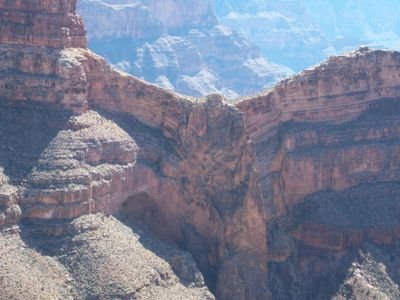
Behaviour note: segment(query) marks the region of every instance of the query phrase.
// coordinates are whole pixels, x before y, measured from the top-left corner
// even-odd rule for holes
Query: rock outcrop
[[[399,294],[398,260],[400,231],[398,197],[400,189],[399,131],[400,53],[362,48],[345,56],[331,58],[325,63],[280,83],[273,89],[235,104],[228,104],[222,96],[214,94],[202,99],[189,99],[146,83],[112,68],[105,60],[86,49],[82,22],[74,12],[75,0],[61,0],[52,3],[43,0],[30,3],[23,1],[0,1],[0,12],[3,23],[0,50],[0,283],[2,297],[20,299],[61,298],[213,299],[212,291],[218,299],[225,300],[365,298],[367,294],[395,299]]]
[[[101,1],[79,0],[78,9],[87,24],[90,48],[105,57],[118,68],[164,88],[188,95],[196,97],[218,92],[232,99],[239,96],[256,92],[292,74],[290,69],[273,63],[261,56],[258,49],[238,33],[225,26],[220,25],[214,13],[212,1],[178,1],[174,0],[162,1],[119,1],[105,0]]]
[[[275,88],[262,95],[241,102],[236,105],[245,113],[249,132],[257,144],[259,168],[262,177],[272,185],[281,207],[277,206],[273,209],[279,216],[306,196],[318,191],[330,189],[339,190],[363,183],[367,179],[382,174],[382,181],[396,180],[395,157],[392,169],[383,164],[382,155],[376,145],[398,137],[396,119],[397,98],[400,96],[398,66],[399,52],[373,51],[362,48],[346,56],[334,57],[314,69],[307,70],[292,78],[279,83]],[[309,172],[318,172],[319,176],[303,176]],[[384,147],[396,147],[395,143]]]
[[[6,44],[21,45],[42,46],[50,48],[71,47],[86,47],[86,33],[81,18],[75,14],[76,6],[76,1],[72,0],[66,1],[52,1],[48,0],[28,1],[12,1],[2,0],[0,3],[2,9],[0,17],[0,44]]]
[[[1,286],[1,297],[5,299],[85,299],[89,298],[112,299],[134,298],[139,299],[215,299],[205,286],[203,278],[192,258],[189,254],[162,243],[148,235],[144,237],[141,230],[128,228],[112,217],[97,214],[83,216],[71,222],[65,222],[63,235],[48,236],[42,230],[44,226],[32,223],[21,226],[21,235],[5,231],[0,233],[1,249],[1,258],[0,262],[2,279]]]
[[[146,254],[131,235],[122,237],[127,230],[117,223],[97,218],[95,228],[73,220],[94,213],[117,216],[128,222],[145,224],[160,238],[190,252],[205,277],[207,283],[219,299],[264,299],[268,297],[267,281],[257,278],[267,278],[266,226],[257,175],[254,170],[255,152],[246,129],[243,114],[235,107],[226,103],[218,94],[196,101],[173,94],[112,69],[103,59],[86,49],[82,21],[75,13],[75,1],[63,0],[51,3],[43,0],[28,4],[24,1],[0,1],[0,12],[5,16],[15,15],[10,26],[2,27],[5,33],[0,45],[0,130],[1,142],[0,151],[1,181],[0,224],[5,232],[11,232],[10,247],[5,249],[7,253],[27,243],[37,251],[38,266],[26,273],[26,285],[40,281],[53,269],[63,278],[71,277],[64,290],[58,283],[43,286],[43,293],[18,290],[15,276],[8,273],[10,269],[2,268],[9,280],[1,282],[10,298],[61,297],[132,297],[158,299],[158,295],[169,298],[179,295],[186,299],[208,299],[213,297],[203,288],[202,282],[193,283],[198,276],[192,260],[171,259],[176,277],[161,259],[146,260]],[[60,262],[42,270],[40,253],[46,253]],[[136,249],[128,261],[144,256],[142,264],[126,264],[121,256],[129,249]],[[115,243],[115,237],[94,242],[99,236],[91,232],[104,227],[98,234],[103,237],[115,234],[121,244]],[[177,279],[182,271],[191,279],[180,286]],[[21,263],[29,262],[29,252],[21,252]],[[71,243],[67,241],[53,242],[54,238],[72,236]],[[19,219],[24,225],[18,238]],[[93,270],[83,274],[75,270]],[[136,284],[138,273],[143,278]],[[85,264],[77,263],[84,256]]]
[[[397,219],[400,212],[397,195],[399,176],[398,148],[399,144],[399,104],[400,88],[399,72],[399,53],[362,48],[345,56],[331,58],[325,63],[280,83],[273,89],[259,96],[241,101],[237,105],[245,114],[249,132],[256,145],[257,168],[260,173],[260,181],[269,227],[269,258],[271,263],[270,284],[276,299],[289,299],[330,298],[345,277],[349,261],[354,258],[351,252],[367,243],[392,246],[399,240]],[[280,290],[290,277],[299,290],[281,294]],[[327,294],[314,289],[321,284],[326,285]],[[391,278],[397,282],[398,278],[394,274]]]

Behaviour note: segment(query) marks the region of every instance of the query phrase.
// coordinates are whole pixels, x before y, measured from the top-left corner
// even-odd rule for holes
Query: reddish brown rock
[[[72,47],[86,47],[86,40],[84,27],[81,18],[75,14],[76,4],[76,0],[57,0],[55,1],[49,0],[27,1],[19,0],[14,1],[0,0],[0,44],[40,46],[53,48]]]
[[[1,75],[0,80],[1,100],[49,102],[79,112],[87,111],[87,82],[84,71],[79,61],[83,57],[71,54],[72,50],[68,51],[62,49],[69,48],[86,48],[86,40],[84,26],[80,17],[75,14],[76,1],[70,0],[64,0],[50,1],[46,0],[32,1],[5,1],[0,1],[0,67]]]
[[[292,120],[300,122],[307,122],[330,121],[337,123],[348,121],[356,117],[368,109],[369,105],[378,99],[395,99],[400,96],[399,81],[399,66],[398,62],[400,54],[396,52],[362,49],[343,56],[332,57],[326,62],[312,69],[308,69],[297,75],[280,83],[272,89],[261,95],[240,101],[237,105],[246,115],[247,124],[253,138],[258,140],[270,135],[271,128],[279,124]]]
[[[365,233],[361,231],[352,230],[351,228],[340,230],[332,226],[329,226],[307,222],[302,224],[297,228],[292,233],[295,238],[310,247],[328,251],[333,251],[342,252],[349,248],[357,247],[367,240],[380,244],[388,244],[392,243],[394,237],[393,232],[375,230],[371,230]]]
[[[160,238],[173,243],[192,254],[209,285],[220,299],[269,299],[267,258],[290,271],[277,272],[271,269],[270,287],[276,292],[274,281],[292,276],[295,270],[315,283],[319,274],[328,274],[338,266],[341,259],[366,242],[391,246],[399,237],[397,186],[400,174],[399,139],[399,52],[361,51],[331,59],[325,64],[279,84],[266,94],[242,101],[235,106],[228,104],[218,94],[202,99],[189,99],[166,91],[114,70],[100,57],[85,49],[84,29],[74,11],[76,1],[0,1],[0,72],[0,168],[0,227],[14,225],[20,220],[38,225],[43,232],[61,237],[73,219],[93,213],[114,214],[131,223],[144,223]],[[105,246],[88,243],[88,250],[81,254],[90,256],[90,268],[104,268],[98,257],[88,255]],[[65,265],[73,268],[75,243],[65,244],[68,249],[60,249],[48,246],[71,256]],[[79,224],[71,234],[85,242],[86,222],[82,237]],[[110,255],[110,265],[118,269],[122,261]],[[85,279],[74,274],[80,289],[86,289]],[[129,295],[129,281],[119,281],[124,287],[123,297]],[[175,288],[175,280],[168,269],[166,282]],[[318,254],[322,252],[333,257],[328,265]],[[29,226],[22,226],[22,236],[29,240]],[[120,255],[126,250],[106,243]],[[96,284],[102,289],[104,285],[100,279]],[[267,221],[271,228],[267,239]],[[64,295],[64,290],[50,293]],[[44,241],[56,243],[52,237]],[[273,251],[268,255],[267,243]],[[307,298],[320,295],[316,292]]]
[[[325,63],[313,69],[307,70],[297,76],[282,82],[265,94],[239,102],[236,106],[245,113],[247,125],[251,136],[256,143],[258,168],[263,178],[262,187],[265,196],[271,205],[267,210],[270,216],[284,214],[308,195],[325,189],[342,190],[363,183],[373,181],[385,182],[399,179],[396,144],[388,144],[388,140],[399,139],[398,117],[394,114],[387,120],[386,113],[397,109],[396,99],[400,96],[400,85],[398,75],[400,54],[396,52],[374,51],[363,49],[344,56],[331,58]]]
[[[400,179],[398,151],[400,118],[399,111],[399,52],[373,51],[364,48],[344,56],[331,58],[325,63],[280,83],[273,89],[264,94],[238,103],[237,107],[245,113],[247,126],[256,145],[257,167],[260,173],[260,183],[265,202],[265,208],[270,228],[268,242],[270,250],[270,287],[276,299],[291,299],[330,298],[336,291],[331,286],[343,284],[348,262],[354,259],[354,253],[369,243],[384,247],[383,253],[396,252],[399,225],[397,221],[400,211],[397,203],[398,183]],[[299,289],[282,294],[282,285],[287,287],[288,281]],[[390,275],[393,281],[397,280],[395,275]],[[323,285],[324,291],[318,290]],[[353,282],[356,291],[358,286]]]
[[[254,167],[255,157],[254,147],[246,131],[243,114],[236,108],[224,102],[219,95],[200,100],[187,99],[148,84],[114,70],[101,58],[85,49],[84,32],[80,19],[75,14],[75,1],[42,1],[31,3],[2,1],[0,7],[4,22],[11,25],[2,27],[0,46],[0,69],[3,75],[0,79],[0,115],[0,134],[4,139],[5,148],[0,148],[0,162],[19,196],[17,203],[22,207],[22,221],[46,224],[60,223],[88,214],[98,212],[123,216],[128,222],[139,221],[146,223],[158,236],[176,244],[192,253],[208,283],[220,299],[266,299],[269,295],[266,281],[256,279],[267,277],[266,227],[261,196]],[[45,232],[60,235],[63,231],[62,226],[45,226]]]

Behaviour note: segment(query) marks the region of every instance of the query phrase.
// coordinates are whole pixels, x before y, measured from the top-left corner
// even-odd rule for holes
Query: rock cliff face
[[[391,107],[396,108],[397,104],[395,100],[399,97],[398,52],[372,51],[362,48],[357,51],[341,57],[334,57],[314,69],[307,70],[291,79],[281,82],[272,90],[252,99],[238,103],[238,107],[245,112],[248,128],[262,155],[258,155],[259,169],[263,177],[277,171],[281,176],[286,190],[285,194],[278,192],[283,198],[284,205],[278,215],[283,214],[285,206],[288,210],[302,198],[319,190],[333,189],[338,190],[362,183],[365,179],[364,175],[377,176],[381,171],[386,173],[393,169],[381,164],[380,152],[374,150],[373,145],[383,139],[397,138],[396,114],[391,111]],[[319,176],[298,177],[308,171],[319,170]],[[319,156],[318,161],[329,165],[315,165],[315,153]],[[386,174],[385,181],[395,179],[394,175]],[[298,154],[302,153],[302,164],[297,163]],[[279,161],[270,160],[271,156],[276,155]],[[363,154],[369,152],[368,158],[363,158]],[[312,156],[307,150],[313,150]],[[341,150],[339,145],[343,145]]]
[[[399,172],[398,148],[399,144],[399,105],[398,101],[400,88],[398,75],[400,54],[396,52],[371,51],[365,47],[345,56],[331,58],[325,63],[280,83],[272,90],[254,98],[244,100],[236,105],[245,113],[249,132],[256,144],[257,167],[260,173],[260,180],[269,226],[270,286],[276,299],[292,299],[329,298],[333,296],[344,279],[352,263],[360,259],[354,252],[359,248],[369,253],[364,247],[365,243],[393,246],[398,239],[398,221],[399,209],[397,195]],[[361,289],[354,281],[354,297],[361,297],[363,289],[368,289],[363,282]],[[286,292],[281,291],[289,277],[296,289]],[[388,275],[396,283],[399,278],[396,274]],[[395,297],[396,293],[387,291],[387,298]],[[323,291],[316,289],[321,283],[327,288]]]
[[[232,105],[216,94],[200,99],[189,99],[146,83],[113,69],[101,58],[85,48],[82,22],[74,11],[75,1],[62,0],[55,2],[0,1],[0,12],[5,18],[13,14],[12,22],[6,21],[0,45],[0,281],[1,297],[16,299],[68,298],[73,299],[99,298],[104,299],[215,299],[209,290],[219,299],[364,299],[370,295],[395,299],[400,295],[398,265],[400,229],[399,216],[400,167],[399,146],[400,53],[362,48],[345,56],[331,58],[325,63],[278,84],[274,89]]]
[[[5,44],[24,45],[45,46],[50,48],[69,47],[85,47],[86,43],[85,31],[82,20],[75,14],[76,5],[76,1],[71,0],[67,1],[52,1],[48,0],[28,1],[12,1],[2,0],[0,3],[2,9],[0,17],[1,30],[0,28],[0,43]]]
[[[135,1],[118,1],[106,0],[102,1],[80,0],[77,8],[87,24],[90,48],[105,57],[120,69],[167,89],[193,96],[204,96],[211,93],[220,92],[229,98],[233,98],[258,91],[292,74],[290,69],[270,62],[260,55],[259,50],[246,39],[228,27],[220,25],[213,9],[212,1]]]
[[[258,282],[257,278],[267,278],[266,226],[257,176],[254,170],[255,152],[245,128],[243,113],[216,95],[195,101],[178,96],[114,70],[102,59],[86,49],[82,21],[75,13],[75,1],[62,0],[55,2],[1,1],[0,12],[6,18],[13,14],[12,23],[5,18],[0,49],[0,133],[1,139],[0,154],[1,176],[0,219],[6,246],[0,248],[7,256],[1,255],[2,289],[9,298],[79,297],[158,299],[162,298],[209,299],[214,298],[204,287],[204,281],[190,255],[177,251],[178,255],[162,255],[168,247],[162,243],[154,248],[138,242],[136,237],[118,221],[99,216],[93,219],[84,216],[95,213],[117,216],[128,224],[144,224],[158,237],[191,253],[210,287],[220,299],[264,299],[269,296],[266,279]],[[7,258],[12,257],[13,251],[27,245],[32,250],[19,252],[17,273],[12,273]],[[19,270],[33,259],[37,262],[26,273],[21,287],[17,281]],[[54,282],[42,283],[45,277],[54,278]],[[28,290],[31,284],[39,289]],[[145,247],[157,253],[152,255]]]

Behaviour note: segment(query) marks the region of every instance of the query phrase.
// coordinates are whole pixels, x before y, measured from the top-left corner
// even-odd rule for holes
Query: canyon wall
[[[145,2],[158,20],[169,29],[181,29],[188,26],[193,28],[210,27],[218,24],[218,20],[213,11],[212,0],[197,0],[188,2],[181,0],[171,0],[161,1],[151,0]]]
[[[273,89],[251,99],[244,99],[236,105],[246,114],[247,126],[259,152],[258,158],[258,168],[263,178],[274,173],[279,173],[284,183],[286,206],[290,208],[297,201],[317,191],[327,189],[340,190],[357,184],[357,173],[376,175],[381,171],[386,173],[391,169],[384,165],[378,150],[374,150],[368,143],[397,138],[396,116],[391,113],[390,122],[386,114],[390,112],[391,104],[396,108],[396,100],[400,96],[399,79],[399,53],[362,48],[345,56],[330,58],[327,62],[313,69],[308,70],[280,83]],[[304,159],[301,164],[296,163],[297,151]],[[319,172],[317,176],[299,176],[308,172]],[[346,146],[339,154],[337,147],[342,144]],[[388,174],[386,181],[396,178]],[[354,144],[363,144],[360,149]],[[368,158],[359,152],[367,153]]]
[[[201,99],[188,98],[169,92],[114,69],[102,58],[87,49],[82,21],[75,13],[75,1],[62,0],[52,3],[43,0],[29,3],[22,1],[0,1],[1,28],[0,47],[0,232],[1,245],[0,274],[7,279],[0,282],[7,298],[74,297],[136,297],[140,299],[183,296],[189,299],[214,299],[204,283],[220,299],[342,299],[349,293],[354,296],[373,294],[394,297],[400,293],[396,287],[400,277],[393,268],[397,265],[400,207],[398,203],[400,167],[399,146],[400,53],[361,48],[347,55],[329,59],[326,63],[283,81],[264,93],[230,104],[220,95],[213,94]],[[22,286],[17,283],[27,263],[33,266],[24,274]],[[379,263],[388,267],[372,272]],[[116,1],[114,5],[127,5],[128,1]]]
[[[86,49],[82,20],[75,14],[75,1],[64,0],[54,3],[43,1],[33,3],[0,1],[0,11],[5,16],[13,15],[13,24],[4,27],[0,48],[1,138],[0,159],[1,171],[1,224],[7,233],[21,219],[21,236],[25,243],[31,242],[33,236],[49,241],[42,244],[52,245],[51,239],[67,237],[66,232],[73,224],[69,221],[90,214],[99,213],[118,216],[127,223],[138,222],[145,225],[160,238],[190,252],[204,275],[208,285],[219,299],[265,299],[269,296],[266,279],[259,281],[255,278],[267,278],[266,226],[260,191],[257,184],[258,174],[254,171],[255,155],[254,148],[246,131],[243,114],[233,106],[224,102],[221,96],[215,95],[196,101],[170,93],[113,69],[100,57]],[[74,260],[73,252],[67,252],[68,261],[63,262],[78,294],[87,290],[87,282],[68,268]],[[110,247],[109,260],[114,267],[120,263],[115,253],[123,253],[125,245]],[[56,258],[72,241],[63,241],[52,246],[45,246]],[[101,276],[103,265],[93,257],[91,268]],[[96,292],[95,296],[117,293],[108,288]],[[123,297],[131,295],[125,291],[129,287],[122,281],[116,283],[124,286]],[[25,33],[20,36],[14,32],[15,27]],[[78,235],[83,231],[73,231],[72,235]],[[189,281],[186,288],[194,287]]]
[[[332,298],[336,283],[339,287],[342,274],[346,274],[348,260],[355,259],[352,252],[368,243],[393,246],[399,238],[397,217],[400,212],[397,202],[396,190],[400,178],[398,153],[399,147],[399,105],[400,87],[399,83],[400,53],[361,48],[344,56],[330,58],[327,62],[280,83],[273,89],[253,98],[243,100],[236,105],[246,114],[247,127],[256,145],[257,168],[260,174],[260,183],[263,195],[269,231],[270,286],[276,299],[287,299]],[[297,291],[282,293],[279,287],[288,277],[299,285]],[[326,291],[316,290],[319,284],[326,286]],[[385,274],[397,282],[398,277]]]
[[[75,14],[76,2],[72,0],[68,1],[59,0],[55,1],[44,0],[34,1],[12,1],[2,0],[0,3],[2,9],[0,17],[0,44],[6,44],[44,46],[52,48],[67,47],[86,47],[86,41],[85,32],[82,20]]]

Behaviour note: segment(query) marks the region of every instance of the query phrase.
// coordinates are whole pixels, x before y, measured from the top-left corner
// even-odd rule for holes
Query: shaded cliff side
[[[113,214],[128,224],[140,222],[160,238],[191,253],[213,292],[221,299],[263,299],[268,296],[267,282],[255,278],[267,278],[266,227],[254,164],[254,148],[245,129],[244,114],[215,95],[196,101],[178,96],[114,70],[102,58],[85,49],[84,29],[80,18],[75,13],[76,0],[51,1],[41,0],[33,3],[24,1],[0,1],[2,35],[0,49],[0,99],[2,145],[0,149],[1,181],[1,224],[10,247],[3,250],[10,255],[15,247],[33,247],[27,252],[21,252],[21,264],[28,263],[31,255],[37,257],[38,264],[26,273],[26,284],[18,285],[15,281],[20,271],[13,273],[7,268],[2,269],[7,280],[2,282],[11,298],[56,297],[122,297],[155,298],[164,293],[180,294],[183,299],[189,293],[196,299],[213,298],[204,288],[204,282],[190,256],[165,264],[170,258],[155,257],[144,250],[146,244],[135,242],[135,233],[130,233],[117,221],[88,218],[83,224],[73,220],[92,213]],[[54,272],[63,274],[65,289],[54,290],[59,284],[44,285],[41,290],[29,290],[31,285]],[[179,282],[180,269],[194,265]],[[125,260],[120,256],[132,247],[137,249]],[[141,265],[124,264],[136,257],[142,260]],[[19,219],[25,225],[20,227],[20,240],[13,225],[19,225]],[[80,274],[78,269],[89,269],[94,273]],[[115,243],[114,233],[121,236],[121,243]],[[40,269],[42,264],[50,265],[48,269]],[[108,277],[113,282],[105,286]],[[41,257],[47,253],[52,255],[48,258]],[[145,260],[149,254],[153,262]]]
[[[249,132],[256,145],[257,164],[269,227],[270,286],[276,299],[329,299],[336,296],[340,299],[362,298],[369,294],[392,299],[397,298],[399,278],[397,273],[386,271],[375,273],[371,265],[379,263],[391,270],[390,256],[397,252],[399,210],[397,193],[400,176],[398,154],[400,138],[399,133],[400,53],[362,48],[344,56],[330,58],[327,62],[280,83],[273,89],[259,96],[241,101],[237,105],[245,114]],[[353,278],[355,272],[361,272],[363,278],[360,282]],[[393,288],[385,289],[385,280],[390,283]],[[290,290],[283,291],[287,285],[293,286]],[[374,244],[378,249],[372,248],[367,244]]]
[[[144,82],[112,68],[100,57],[86,49],[85,34],[81,20],[75,13],[75,0],[46,1],[0,1],[0,65],[0,261],[1,289],[6,298],[27,299],[53,298],[148,299],[215,299],[278,299],[364,299],[371,296],[395,299],[399,296],[398,251],[400,207],[398,203],[400,167],[399,140],[400,53],[363,48],[344,56],[330,58],[326,63],[281,82],[270,90],[232,105],[227,103],[221,95],[211,95],[201,99],[188,99]]]

